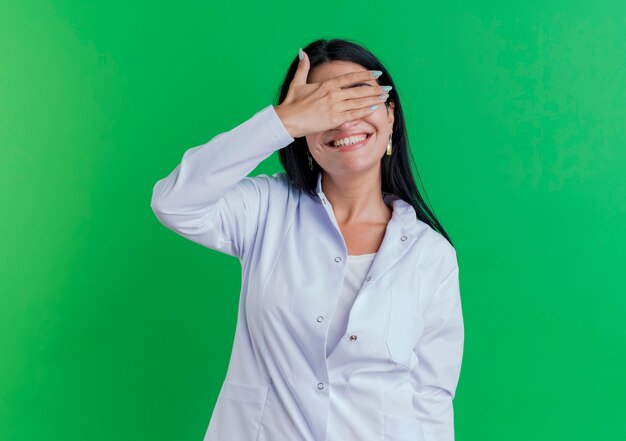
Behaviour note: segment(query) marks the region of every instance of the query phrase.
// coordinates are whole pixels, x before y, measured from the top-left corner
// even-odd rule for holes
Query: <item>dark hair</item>
[[[317,66],[325,62],[337,60],[353,62],[362,66],[368,70],[379,70],[383,72],[376,82],[381,85],[389,85],[393,87],[385,104],[388,111],[390,101],[394,101],[394,120],[392,134],[393,155],[384,155],[381,161],[381,171],[382,191],[395,194],[414,207],[417,217],[443,236],[453,245],[450,238],[422,197],[415,182],[411,165],[416,169],[413,157],[410,153],[405,121],[397,89],[389,73],[375,56],[361,45],[347,39],[318,39],[303,48],[310,60],[309,73]],[[320,167],[313,159],[313,171],[309,168],[307,155],[308,147],[305,137],[299,137],[286,147],[279,150],[280,161],[292,184],[314,196]],[[277,105],[284,101],[300,60],[296,54],[291,64],[280,88]]]

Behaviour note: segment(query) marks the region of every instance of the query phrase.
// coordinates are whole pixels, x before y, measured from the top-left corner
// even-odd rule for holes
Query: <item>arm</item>
[[[185,152],[179,165],[166,177],[156,182],[153,188],[151,207],[156,216],[163,225],[188,239],[207,247],[241,259],[253,238],[259,215],[267,204],[270,177],[263,175],[252,177],[246,177],[255,167],[275,151],[288,145],[294,141],[271,104],[229,131],[217,135],[206,143],[189,149]]]
[[[425,312],[425,326],[423,335],[415,349],[419,362],[416,368],[411,374],[411,381],[414,388],[413,403],[417,418],[423,423],[425,441],[454,441],[454,418],[452,401],[454,397],[460,373],[463,352],[464,330],[459,286],[458,267],[455,253],[454,264],[434,293]]]

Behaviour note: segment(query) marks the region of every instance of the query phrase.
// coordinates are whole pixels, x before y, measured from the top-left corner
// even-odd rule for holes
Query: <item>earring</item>
[[[308,164],[311,171],[313,171],[312,158],[308,150],[307,149]]]
[[[387,149],[386,154],[390,156],[392,153],[392,136],[390,133],[389,141],[387,147]]]

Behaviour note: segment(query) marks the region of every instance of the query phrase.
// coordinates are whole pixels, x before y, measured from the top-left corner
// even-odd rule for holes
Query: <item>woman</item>
[[[381,85],[394,86],[389,74],[369,51],[347,40],[319,40],[310,44],[290,66],[277,106],[269,105],[235,128],[185,152],[178,167],[154,186],[151,207],[162,224],[192,241],[240,259],[242,266],[242,285],[234,343],[229,366],[205,436],[204,441],[288,441],[454,440],[452,403],[460,371],[464,337],[456,253],[448,237],[422,199],[412,177],[406,130],[397,92]],[[276,150],[286,173],[246,176]]]

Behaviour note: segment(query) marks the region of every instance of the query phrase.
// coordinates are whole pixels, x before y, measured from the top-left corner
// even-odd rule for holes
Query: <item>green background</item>
[[[0,222],[0,440],[201,440],[226,371],[233,338],[241,276],[239,261],[186,240],[161,226],[149,207],[153,184],[174,169],[185,151],[239,124],[273,101],[286,69],[301,47],[318,38],[348,38],[363,44],[381,58],[394,77],[404,105],[411,143],[427,197],[457,247],[466,331],[465,356],[455,404],[457,441],[626,440],[626,290],[624,286],[626,234],[626,5],[625,1],[423,2],[253,2],[223,2],[9,1],[0,7]],[[253,175],[281,170],[276,153],[254,170]]]

